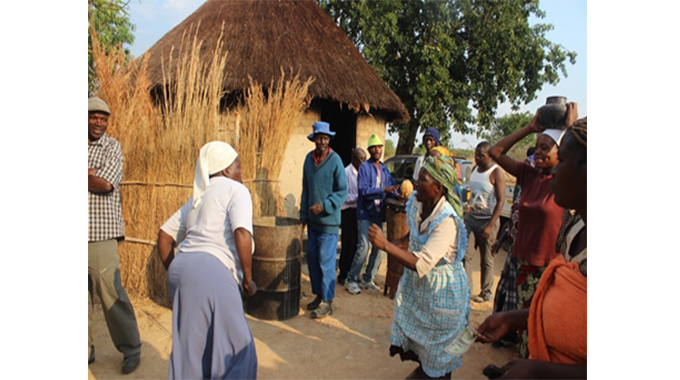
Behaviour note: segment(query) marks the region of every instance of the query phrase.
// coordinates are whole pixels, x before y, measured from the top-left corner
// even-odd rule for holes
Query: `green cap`
[[[384,145],[380,138],[379,138],[377,134],[372,134],[369,139],[368,142],[368,148],[372,147],[373,146],[378,146],[378,145],[382,146]]]

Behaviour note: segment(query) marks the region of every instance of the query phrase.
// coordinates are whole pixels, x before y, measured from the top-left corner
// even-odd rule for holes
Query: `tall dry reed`
[[[126,65],[121,48],[113,49],[107,54],[94,33],[90,33],[93,41],[93,56],[99,84],[96,94],[108,103],[112,111],[107,133],[121,142],[124,158],[124,180],[121,186],[122,206],[127,238],[120,248],[122,281],[129,293],[150,297],[167,304],[167,286],[165,272],[157,256],[154,244],[158,230],[165,220],[185,202],[191,194],[196,158],[202,144],[215,139],[232,142],[227,127],[228,114],[220,113],[220,101],[225,71],[225,57],[221,52],[221,42],[217,45],[211,62],[199,62],[200,43],[194,35],[184,35],[176,53],[163,58],[164,80],[163,98],[160,107],[154,105],[147,76],[147,59]]]
[[[106,53],[95,33],[91,32],[94,63],[99,85],[95,93],[109,104],[112,112],[107,133],[121,142],[124,158],[124,180],[121,186],[122,206],[127,238],[120,248],[122,282],[130,294],[149,297],[162,304],[169,305],[166,276],[154,245],[159,228],[191,195],[196,158],[202,145],[209,141],[220,140],[232,144],[238,151],[242,165],[244,182],[253,195],[254,215],[283,215],[283,206],[278,184],[285,148],[309,101],[307,91],[311,80],[302,83],[297,76],[286,82],[284,72],[278,81],[272,81],[266,90],[260,85],[252,82],[240,104],[233,110],[220,110],[220,102],[226,70],[221,36],[209,63],[199,60],[202,43],[195,38],[200,25],[183,36],[179,47],[162,60],[164,82],[159,106],[155,105],[147,75],[147,59],[126,64],[121,46]]]
[[[271,81],[267,89],[251,80],[243,101],[237,108],[240,120],[238,148],[241,158],[244,182],[254,197],[254,217],[264,216],[285,215],[283,200],[280,195],[279,178],[287,145],[305,110],[309,105],[308,89],[313,79],[302,82],[297,74],[287,81],[283,69],[279,81]]]

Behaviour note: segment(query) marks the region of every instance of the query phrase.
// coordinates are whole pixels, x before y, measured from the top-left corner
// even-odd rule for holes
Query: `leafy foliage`
[[[527,125],[532,119],[534,115],[529,112],[508,114],[494,120],[491,125],[488,131],[482,133],[481,135],[491,143],[494,144],[504,137],[509,135]],[[535,146],[537,135],[532,133],[531,135],[518,142],[508,153],[508,155],[518,160],[523,161],[526,157],[526,152],[529,147]]]
[[[96,32],[100,42],[105,47],[107,54],[113,46],[117,47],[122,44],[132,44],[134,40],[134,34],[135,26],[130,22],[128,12],[127,12],[129,1],[121,0],[88,0],[88,8],[89,28]],[[88,90],[91,94],[97,86],[97,79],[92,52],[92,40],[88,33]],[[125,47],[124,51],[128,61],[130,57],[129,48]]]
[[[532,119],[534,115],[529,112],[525,112],[521,113],[517,113],[505,115],[499,118],[496,118],[488,129],[484,131],[479,131],[478,137],[482,137],[492,143],[494,143],[527,125]],[[533,144],[535,144],[536,136],[534,135],[527,138]]]
[[[396,152],[396,147],[395,147],[393,142],[389,139],[385,139],[384,147],[383,160],[388,158],[394,156]]]
[[[390,125],[390,132],[400,134],[397,153],[409,153],[413,149],[418,128],[436,127],[442,134],[442,140],[446,139],[452,126],[454,131],[469,133],[471,123],[487,129],[493,123],[498,104],[509,101],[514,109],[533,100],[544,83],[556,84],[562,75],[567,76],[565,61],[575,63],[576,54],[546,39],[545,33],[553,28],[550,24],[529,25],[530,14],[540,18],[546,15],[540,10],[538,0],[448,0],[444,1],[410,0],[359,1],[336,0],[318,0],[321,6],[347,34],[369,62],[398,96],[409,110],[411,118],[408,123]]]

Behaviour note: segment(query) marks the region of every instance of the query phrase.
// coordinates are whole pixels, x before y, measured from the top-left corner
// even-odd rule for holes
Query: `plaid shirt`
[[[113,191],[106,193],[98,193],[88,192],[89,211],[88,236],[88,242],[107,240],[115,238],[120,239],[124,238],[124,227],[121,209],[121,203],[119,185],[123,178],[123,158],[121,146],[118,141],[105,134],[95,142],[88,143],[88,168],[98,169],[95,175],[104,179],[113,185]]]

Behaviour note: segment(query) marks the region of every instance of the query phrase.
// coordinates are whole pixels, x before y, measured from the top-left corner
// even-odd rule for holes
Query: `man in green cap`
[[[359,275],[368,255],[369,245],[368,230],[373,223],[381,227],[385,219],[385,206],[384,201],[387,196],[397,196],[398,186],[385,165],[380,161],[383,151],[383,144],[378,135],[374,134],[369,137],[368,146],[369,158],[360,165],[358,172],[358,194],[357,208],[358,230],[358,245],[345,285],[349,293],[354,295],[360,293]],[[379,290],[379,288],[373,281],[381,261],[381,252],[375,245],[371,251],[361,285],[362,289]]]
[[[125,355],[121,372],[126,374],[135,370],[140,363],[141,342],[134,310],[126,291],[122,286],[119,268],[118,245],[124,238],[124,232],[119,185],[123,178],[123,155],[119,142],[106,134],[109,116],[111,112],[107,104],[100,98],[89,98],[88,103],[88,202],[89,206],[88,241],[88,333],[89,365],[95,361],[93,334],[94,300],[95,295],[100,298],[108,329],[116,349]]]

